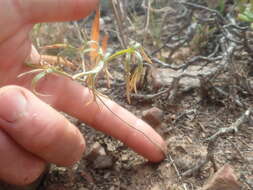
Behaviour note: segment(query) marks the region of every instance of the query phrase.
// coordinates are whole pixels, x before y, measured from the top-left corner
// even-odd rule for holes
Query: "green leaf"
[[[238,17],[240,20],[247,22],[252,22],[252,21],[247,15],[243,14],[239,14]]]
[[[54,72],[54,70],[49,68],[50,69],[45,70],[42,72],[38,74],[32,79],[31,84],[32,89],[34,92],[35,93],[40,95],[44,95],[37,92],[36,91],[36,86],[39,81],[40,80],[48,74]]]
[[[96,66],[96,67],[89,71],[85,72],[79,73],[73,76],[72,79],[74,79],[74,80],[84,76],[90,75],[94,75],[99,73],[99,72],[103,70],[105,62],[103,61],[99,61],[99,62]]]
[[[31,74],[37,72],[44,71],[44,69],[36,69],[22,73],[17,76],[17,78],[20,78],[28,74]]]
[[[36,85],[40,79],[41,79],[47,75],[47,72],[44,71],[38,74],[33,78],[31,83],[33,91],[34,89],[35,91]]]
[[[133,48],[126,48],[128,49],[123,49],[125,50],[118,51],[112,55],[107,59],[106,58],[106,62],[108,62],[112,60],[121,55],[123,55],[128,53],[132,53],[136,50]]]
[[[248,17],[252,22],[253,20],[253,12],[250,10],[245,10],[244,13],[244,15]]]
[[[142,62],[143,61],[143,57],[142,56],[139,52],[135,51],[135,56],[137,57],[138,61]]]
[[[84,54],[85,54],[92,51],[97,51],[93,48],[89,48],[82,50],[81,53]]]

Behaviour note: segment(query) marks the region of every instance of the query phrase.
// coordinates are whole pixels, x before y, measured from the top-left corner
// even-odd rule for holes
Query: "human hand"
[[[26,59],[34,63],[38,63],[40,59],[39,54],[33,46],[29,38],[29,33],[35,23],[42,22],[64,21],[78,19],[85,17],[95,8],[99,0],[45,0],[41,1],[35,0],[0,0],[0,7],[0,108],[0,179],[13,184],[23,185],[33,182],[43,171],[47,162],[65,166],[69,166],[79,160],[85,148],[85,142],[79,130],[74,126],[55,109],[60,110],[69,114],[81,120],[87,124],[103,132],[120,140],[138,153],[145,157],[149,160],[155,162],[161,161],[164,157],[165,144],[161,137],[148,125],[109,99],[103,98],[104,103],[110,108],[110,110],[101,102],[85,104],[91,100],[92,96],[88,89],[77,83],[69,79],[60,76],[50,75],[42,79],[36,88],[40,93],[51,95],[38,97],[29,91],[31,84],[32,76],[28,75],[17,79],[18,75],[29,70],[24,64]],[[124,122],[111,113],[114,112],[127,122]],[[135,128],[130,127],[128,123]]]

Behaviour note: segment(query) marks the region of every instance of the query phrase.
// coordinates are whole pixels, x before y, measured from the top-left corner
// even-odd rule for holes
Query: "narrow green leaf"
[[[20,78],[28,74],[31,74],[37,72],[44,71],[44,69],[36,69],[22,73],[17,76],[17,78]]]
[[[245,15],[243,14],[239,14],[238,17],[240,20],[247,22],[251,22],[251,19]]]
[[[93,48],[89,48],[82,50],[81,53],[84,54],[85,54],[92,51],[97,51]]]
[[[143,61],[143,57],[142,56],[139,52],[135,51],[135,56],[137,57],[138,61],[142,62]]]
[[[35,91],[36,85],[40,79],[41,79],[47,75],[47,73],[48,72],[44,71],[40,73],[35,76],[32,80],[31,85],[33,90]]]
[[[253,20],[253,12],[250,10],[245,10],[244,15],[248,17],[252,22]]]
[[[49,68],[50,69],[45,70],[42,72],[38,74],[32,79],[31,84],[32,89],[34,92],[36,94],[46,96],[37,92],[36,91],[36,86],[39,81],[40,80],[48,74],[54,72],[54,70]]]
[[[126,48],[128,49],[123,49],[125,50],[118,51],[112,55],[107,59],[106,58],[106,62],[108,62],[112,60],[121,55],[123,55],[129,53],[133,53],[135,51],[134,48]]]

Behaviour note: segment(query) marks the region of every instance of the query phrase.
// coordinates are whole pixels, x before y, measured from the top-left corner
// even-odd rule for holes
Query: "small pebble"
[[[91,151],[86,157],[87,160],[93,161],[99,157],[99,156],[103,156],[106,155],[105,149],[97,142],[95,142],[91,147]]]
[[[156,107],[152,107],[154,108],[151,108],[147,110],[143,111],[142,115],[142,119],[152,126],[152,127],[156,128],[160,126],[162,122],[163,118],[163,111],[160,109]]]
[[[104,169],[111,168],[113,166],[113,162],[111,157],[107,155],[102,155],[100,156],[99,156],[95,159],[93,163],[94,167],[94,168],[99,169]]]
[[[203,190],[241,190],[241,188],[238,181],[233,168],[231,165],[227,164],[222,167],[216,172],[202,189]]]

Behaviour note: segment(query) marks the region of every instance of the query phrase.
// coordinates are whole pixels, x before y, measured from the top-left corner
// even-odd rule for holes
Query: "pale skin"
[[[78,129],[56,110],[65,112],[79,119],[85,123],[99,130],[120,140],[142,156],[153,162],[158,162],[164,159],[164,151],[166,147],[162,138],[148,125],[117,104],[105,98],[102,99],[110,109],[109,111],[100,100],[96,103],[86,104],[92,98],[92,94],[84,87],[76,82],[63,77],[52,75],[45,78],[38,85],[37,90],[41,93],[51,95],[49,96],[36,96],[31,91],[31,83],[32,75],[27,75],[21,78],[17,78],[18,75],[30,69],[23,63],[28,60],[36,64],[40,59],[38,52],[33,47],[29,37],[29,33],[34,25],[39,22],[45,22],[66,21],[84,18],[96,8],[99,0],[1,0],[0,3],[0,156],[0,179],[12,184],[23,185],[31,183],[38,178],[44,170],[47,163],[53,163],[63,166],[70,166],[80,159],[85,149],[85,142],[83,136]],[[116,112],[119,117],[123,118],[125,122],[117,118],[112,112]]]

